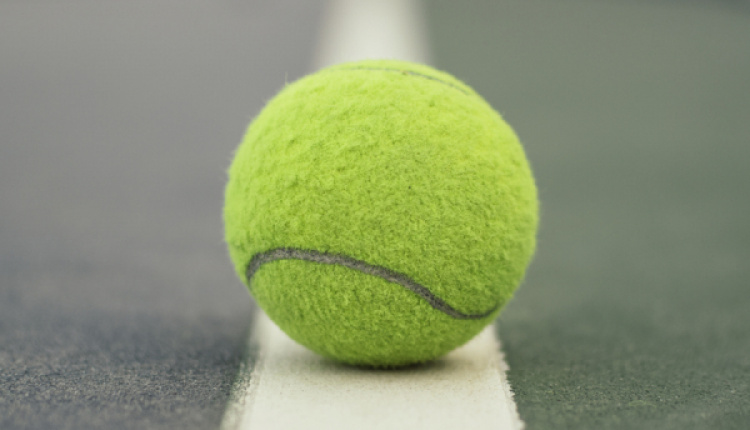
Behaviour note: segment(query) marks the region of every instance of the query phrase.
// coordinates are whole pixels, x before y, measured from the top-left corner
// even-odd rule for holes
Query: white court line
[[[323,22],[318,48],[314,62],[314,70],[337,63],[371,58],[378,59],[382,58],[399,59],[423,63],[430,63],[426,27],[419,1],[411,0],[329,0]]]
[[[338,364],[313,354],[290,339],[260,311],[248,347],[257,351],[248,355],[257,362],[242,364],[221,425],[221,430],[316,429],[428,429],[432,430],[469,428],[473,430],[489,429],[518,430],[523,428],[506,376],[508,369],[491,325],[472,341],[432,364],[399,370],[367,370]],[[427,38],[419,2],[410,0],[334,0],[329,3],[314,68],[365,58],[392,58],[428,63]]]
[[[249,374],[241,375],[238,396],[233,403],[236,409],[227,409],[222,430],[247,429],[431,429],[521,429],[523,425],[518,416],[505,375],[507,368],[500,354],[493,327],[489,327],[473,340],[432,364],[399,370],[367,370],[338,364],[313,354],[287,337],[264,314],[260,314],[255,327],[260,353],[254,370]]]

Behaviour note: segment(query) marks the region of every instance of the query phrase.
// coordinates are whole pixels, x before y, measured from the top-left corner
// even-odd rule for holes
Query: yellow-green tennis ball
[[[285,87],[252,122],[230,167],[225,206],[226,241],[237,272],[268,316],[293,339],[319,354],[352,364],[395,366],[435,359],[466,342],[493,321],[521,281],[534,249],[538,217],[536,188],[525,154],[513,130],[477,93],[454,77],[426,66],[396,61],[363,61],[326,68]]]

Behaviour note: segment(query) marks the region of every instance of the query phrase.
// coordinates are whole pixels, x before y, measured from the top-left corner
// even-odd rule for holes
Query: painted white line
[[[493,328],[489,327],[471,342],[432,364],[397,370],[369,370],[341,365],[313,354],[287,337],[262,313],[255,324],[261,353],[249,385],[244,386],[243,408],[232,412],[235,416],[225,418],[225,429],[410,429],[522,429],[522,424],[518,418],[505,376],[506,368],[500,355]]]
[[[426,26],[420,3],[415,0],[329,0],[321,31],[316,58],[313,65],[315,70],[323,67],[342,62],[373,58],[399,59],[423,63],[430,63]]]
[[[464,346],[431,364],[400,370],[369,370],[341,365],[313,354],[287,337],[260,311],[249,344],[251,362],[243,364],[233,388],[221,426],[221,430],[270,429],[427,429],[431,430],[468,428],[475,429],[519,430],[523,428],[506,376],[507,368],[492,326]],[[426,32],[419,3],[415,0],[330,0],[328,7],[314,68],[366,58],[390,58],[429,63]]]

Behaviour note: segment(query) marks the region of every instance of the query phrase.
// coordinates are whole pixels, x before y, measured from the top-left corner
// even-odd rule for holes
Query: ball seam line
[[[433,308],[453,318],[463,320],[475,320],[487,317],[494,313],[502,304],[497,304],[487,311],[477,314],[467,314],[457,310],[435,295],[427,288],[405,275],[381,266],[375,265],[344,255],[304,249],[283,247],[273,249],[255,254],[247,265],[246,274],[247,283],[252,291],[251,282],[253,277],[264,264],[280,260],[299,260],[313,262],[321,264],[342,266],[351,269],[397,284],[414,293],[426,301]]]
[[[428,75],[417,72],[404,69],[381,68],[367,67],[343,67],[330,70],[331,72],[335,71],[352,70],[379,71],[400,73],[422,78],[434,81],[442,84],[457,90],[466,95],[471,95],[469,92],[458,86],[454,84],[444,80]]]

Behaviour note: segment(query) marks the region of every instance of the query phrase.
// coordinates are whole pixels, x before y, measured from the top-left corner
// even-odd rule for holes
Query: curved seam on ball
[[[348,256],[323,252],[319,251],[294,248],[278,248],[255,254],[247,265],[246,274],[248,285],[250,285],[252,278],[262,265],[279,260],[298,260],[314,262],[319,264],[336,265],[359,271],[366,274],[378,277],[401,286],[413,292],[422,298],[433,308],[455,319],[470,320],[482,319],[492,314],[499,308],[500,304],[495,305],[488,311],[478,314],[465,314],[453,308],[422,285],[405,275],[381,266],[374,265]]]
[[[334,69],[330,71],[357,70],[380,71],[401,73],[434,81],[445,85],[455,89],[467,95],[470,95],[470,93],[458,86],[447,81],[445,81],[435,77],[417,72],[401,69],[380,68],[366,67],[351,67],[347,68]]]

